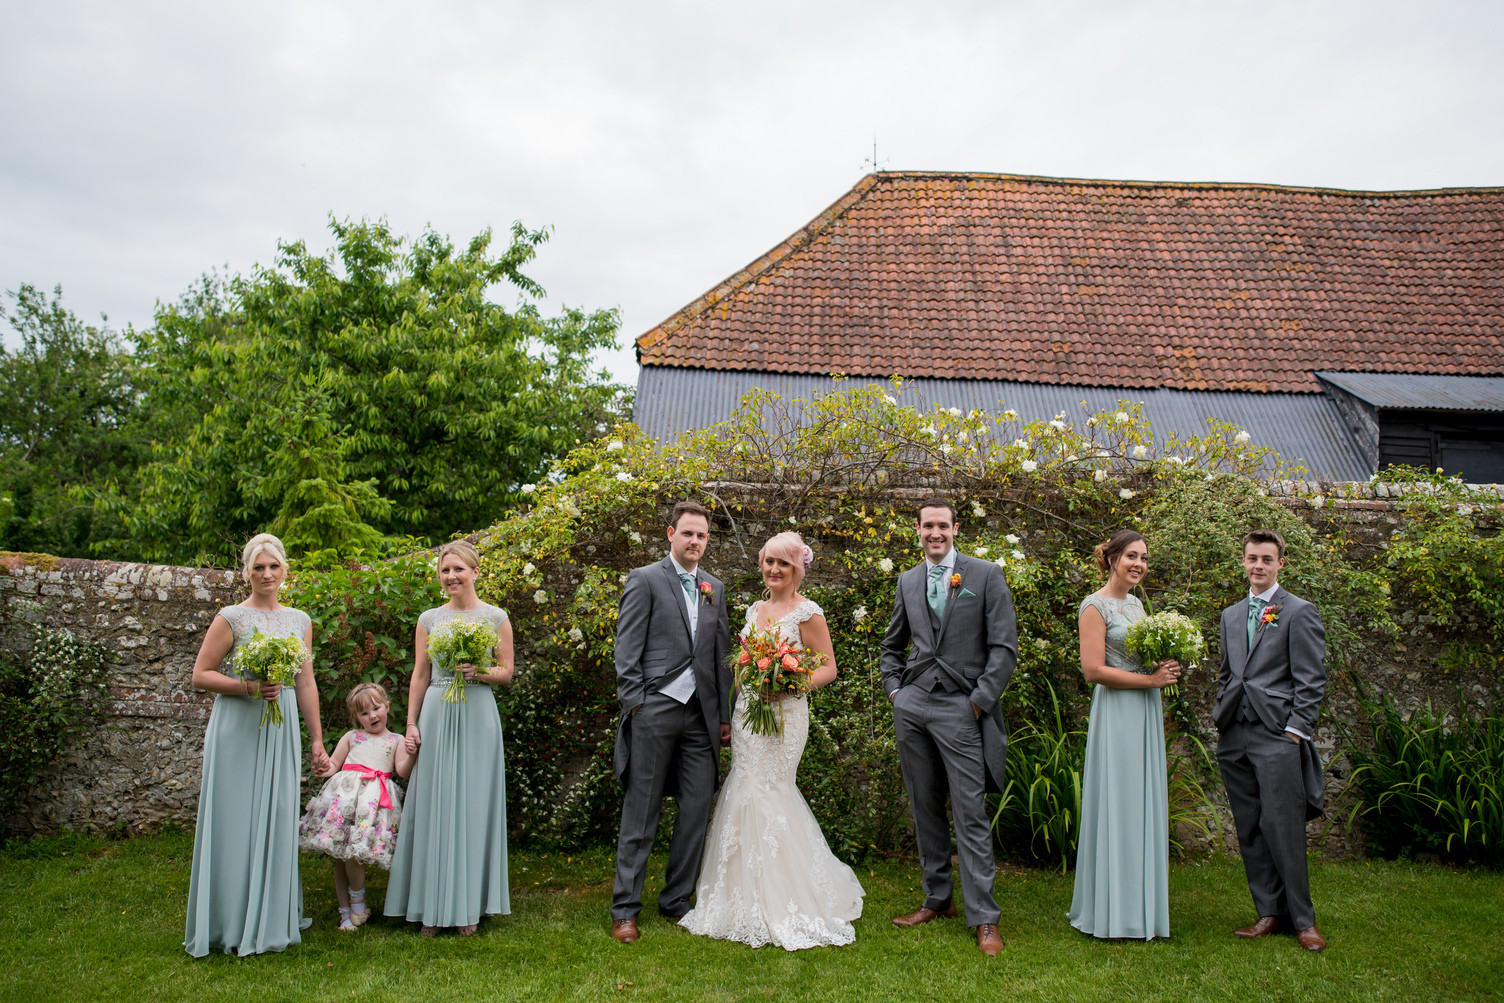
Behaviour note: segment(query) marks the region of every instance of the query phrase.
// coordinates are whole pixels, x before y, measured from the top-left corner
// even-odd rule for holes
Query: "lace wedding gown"
[[[739,709],[732,724],[732,766],[714,812],[697,888],[695,908],[679,921],[690,932],[760,947],[769,943],[791,950],[854,942],[853,922],[861,913],[864,890],[851,869],[833,854],[794,780],[809,731],[808,700],[802,696],[781,700],[782,735],[756,735],[747,730]],[[802,648],[800,624],[823,611],[813,602],[806,599],[780,621],[776,628],[791,645]],[[760,601],[750,608],[742,634],[746,635],[756,624]]]

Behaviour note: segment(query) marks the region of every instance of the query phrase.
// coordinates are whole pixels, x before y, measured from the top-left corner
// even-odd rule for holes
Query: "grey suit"
[[[1279,587],[1269,606],[1280,606],[1275,621],[1261,624],[1250,647],[1247,636],[1248,600],[1224,609],[1220,621],[1221,659],[1213,717],[1219,731],[1218,760],[1234,818],[1251,895],[1259,915],[1284,918],[1301,930],[1315,925],[1306,860],[1305,823],[1313,811],[1320,813],[1320,765],[1308,741],[1293,742],[1285,729],[1313,736],[1326,682],[1324,628],[1317,607]]]
[[[999,566],[957,553],[953,571],[962,577],[959,587],[948,587],[943,619],[937,620],[926,601],[927,561],[904,572],[899,578],[892,617],[881,646],[881,667],[884,689],[892,695],[896,736],[902,770],[914,815],[928,908],[942,911],[952,906],[951,841],[944,808],[948,793],[955,826],[963,896],[968,924],[996,923],[1001,913],[992,893],[995,870],[990,825],[984,801],[985,792],[1001,792],[1006,782],[1007,735],[999,698],[1014,669],[1017,656],[1016,624],[1011,593]],[[979,719],[972,710],[973,703],[983,711]]]
[[[611,914],[613,919],[635,918],[640,912],[646,864],[653,845],[664,795],[676,797],[679,811],[672,838],[664,888],[657,901],[660,911],[674,916],[688,911],[698,873],[717,779],[720,725],[730,720],[729,630],[723,583],[701,570],[696,573],[696,589],[703,582],[713,587],[710,600],[696,600],[697,622],[693,643],[683,587],[671,559],[630,571],[619,603],[615,658],[621,716],[614,754],[614,771],[625,788]],[[658,691],[688,668],[694,672],[695,693],[685,705]]]

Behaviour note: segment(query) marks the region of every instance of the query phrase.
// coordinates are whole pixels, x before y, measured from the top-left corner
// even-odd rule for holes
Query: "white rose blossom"
[[[977,557],[985,557],[989,552],[987,547],[983,546],[980,546],[974,549],[974,555]]]
[[[1130,420],[1130,416],[1125,412],[1120,410],[1115,413],[1114,418],[1119,423],[1128,423]]]
[[[1007,420],[1013,420],[1018,417],[1017,413],[1011,409],[1003,411],[1003,418]]]
[[[1240,432],[1234,437],[1234,441],[1239,444],[1248,444],[1251,440],[1251,435],[1245,430]]]
[[[1017,546],[1021,541],[1020,537],[1014,534],[1008,534],[1005,536],[1005,540],[1008,544]]]
[[[954,417],[961,418],[964,413],[958,408],[952,407],[947,409],[947,413]]]
[[[1067,427],[1065,423],[1057,418],[1049,422],[1049,427],[1058,431],[1064,431]]]
[[[1107,478],[1107,472],[1103,469],[1098,468],[1094,474],[1094,482],[1101,483]]]
[[[854,622],[859,623],[863,621],[868,615],[868,611],[864,604],[853,610],[852,615]]]
[[[520,490],[524,493],[532,494],[536,491],[536,484],[527,483],[522,485]]]
[[[1014,440],[1012,444],[1015,448],[1022,450],[1028,450],[1030,447],[1030,443],[1024,439],[1020,438]]]
[[[616,473],[615,478],[619,481],[624,483],[632,481],[632,475],[624,471]]]
[[[616,451],[624,448],[624,443],[620,440],[614,440],[609,441],[606,447],[607,451]]]
[[[525,578],[530,578],[535,575],[537,569],[535,565],[530,562],[525,564],[522,570],[522,573]]]
[[[1021,561],[1026,559],[1026,555],[1020,550],[1014,549],[1010,555],[1015,561]]]
[[[1133,498],[1135,494],[1135,492],[1127,488],[1123,488],[1119,490],[1119,497],[1125,500]]]
[[[583,633],[579,627],[572,627],[568,632],[567,636],[571,642],[577,643],[583,641],[584,637]]]
[[[1007,565],[1006,558],[1003,556],[999,556],[995,561],[998,567],[1006,569]]]
[[[636,531],[632,531],[628,533],[628,538],[631,543],[635,545],[640,545],[642,542],[642,536]]]
[[[890,574],[893,570],[894,566],[893,561],[889,558],[885,557],[879,560],[878,565],[881,571],[886,574]]]
[[[986,511],[980,503],[973,501],[971,509],[971,514],[977,518],[983,518],[987,515]]]
[[[1144,459],[1147,455],[1147,448],[1143,445],[1135,445],[1131,451],[1132,457],[1136,459]]]
[[[1034,472],[1038,466],[1037,462],[1033,460],[1024,460],[1021,464],[1021,469],[1025,472]]]
[[[542,589],[539,589],[534,592],[533,596],[534,602],[540,605],[547,603],[548,599],[548,595],[546,591]]]

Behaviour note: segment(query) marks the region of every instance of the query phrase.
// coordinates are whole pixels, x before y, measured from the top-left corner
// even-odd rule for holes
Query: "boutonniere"
[[[1279,613],[1282,609],[1281,604],[1271,604],[1264,609],[1259,619],[1258,631],[1262,631],[1265,626],[1277,623]]]
[[[708,605],[714,605],[714,590],[710,583],[706,582],[702,582],[698,585],[701,596],[703,602]]]
[[[958,572],[952,575],[949,580],[950,598],[954,598],[962,583],[962,575]]]

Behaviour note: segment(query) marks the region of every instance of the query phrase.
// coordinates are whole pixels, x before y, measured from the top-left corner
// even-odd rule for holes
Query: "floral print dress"
[[[327,780],[322,790],[311,800],[299,826],[299,846],[303,850],[390,869],[402,807],[402,791],[393,777],[396,745],[402,738],[390,732],[378,737],[357,729],[349,733],[349,749],[343,769]]]

